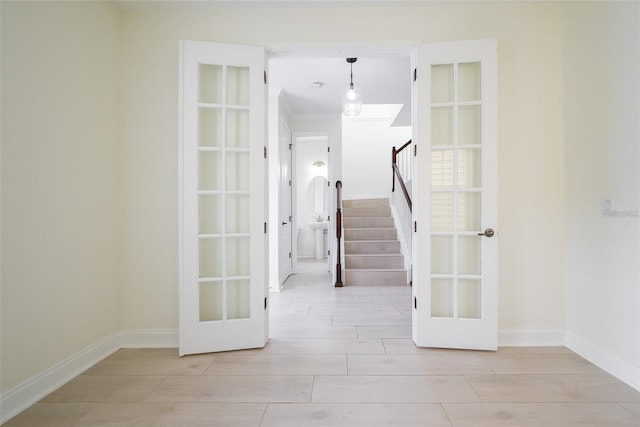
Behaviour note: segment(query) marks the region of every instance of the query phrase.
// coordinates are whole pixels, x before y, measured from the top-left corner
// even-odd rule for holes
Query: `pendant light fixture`
[[[343,114],[346,116],[351,117],[359,115],[362,107],[362,92],[360,88],[354,86],[353,79],[353,65],[357,60],[357,58],[346,58],[346,62],[350,64],[351,67],[350,82],[348,89],[344,92],[342,101],[343,107]]]

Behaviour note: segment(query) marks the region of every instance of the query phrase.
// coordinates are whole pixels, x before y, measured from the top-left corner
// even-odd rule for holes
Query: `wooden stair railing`
[[[392,147],[392,173],[393,177],[392,186],[392,192],[395,192],[395,188],[396,176],[406,200],[409,211],[412,211],[412,203],[411,198],[406,187],[405,182],[402,176],[397,162],[398,158],[398,154],[411,145],[412,141],[411,139],[398,149],[396,147]]]
[[[339,179],[336,183],[336,231],[337,245],[336,268],[336,278],[335,287],[343,287],[342,276],[341,253],[342,224],[342,198],[341,193],[342,187],[342,183]]]

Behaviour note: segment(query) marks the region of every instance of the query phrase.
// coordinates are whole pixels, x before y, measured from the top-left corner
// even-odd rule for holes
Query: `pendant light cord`
[[[352,88],[352,90],[354,86],[353,81],[353,62],[351,62],[350,65],[351,69],[350,74],[350,88]]]

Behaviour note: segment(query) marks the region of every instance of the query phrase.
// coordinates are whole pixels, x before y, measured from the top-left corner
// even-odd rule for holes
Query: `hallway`
[[[271,293],[271,342],[263,349],[179,357],[175,349],[121,349],[12,420],[7,425],[45,425],[74,426],[117,425],[188,426],[197,425],[230,426],[473,426],[640,426],[640,394],[565,348],[502,348],[496,353],[415,348],[411,340],[410,287],[355,287],[333,288],[324,263],[300,262],[300,273],[289,278],[281,293]]]

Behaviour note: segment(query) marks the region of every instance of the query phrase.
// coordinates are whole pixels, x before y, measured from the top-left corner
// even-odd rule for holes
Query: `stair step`
[[[350,228],[390,228],[394,227],[394,222],[392,217],[348,217],[343,219],[343,226],[345,229]]]
[[[344,230],[344,241],[368,241],[372,240],[377,241],[390,240],[392,241],[397,239],[397,233],[395,228],[352,228]]]
[[[349,269],[370,269],[374,270],[379,269],[403,269],[404,265],[404,257],[399,254],[353,254],[351,255],[345,255],[345,267]]]
[[[400,242],[396,240],[384,240],[376,241],[370,240],[372,241],[345,241],[344,244],[345,255],[352,254],[400,254],[401,252]]]
[[[378,207],[344,207],[342,210],[343,217],[391,217],[391,211],[389,206],[380,206]]]
[[[389,206],[389,198],[373,198],[371,199],[359,199],[343,200],[342,206],[346,208],[365,207],[372,207]]]
[[[367,269],[345,269],[345,285],[407,285],[407,275],[406,270],[402,269],[373,270]]]

